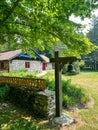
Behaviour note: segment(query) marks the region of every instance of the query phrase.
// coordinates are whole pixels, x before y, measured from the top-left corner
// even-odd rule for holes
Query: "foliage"
[[[42,49],[42,51],[38,49],[36,50],[39,54],[43,54],[48,57],[51,58],[53,58],[54,53],[53,55],[53,50],[47,49],[45,47],[43,51]]]
[[[90,24],[90,28],[87,34],[87,36],[90,40],[91,42],[92,40],[93,44],[98,45],[98,33],[97,35],[98,27],[98,16],[93,16]]]
[[[5,98],[9,95],[10,89],[10,87],[6,85],[4,86],[0,86],[0,98],[4,99]]]
[[[84,61],[85,61],[85,68],[88,69],[94,70],[98,70],[98,62],[97,64],[98,60],[97,61],[98,57],[97,59],[98,55],[98,48],[97,49],[95,50],[91,53],[87,55],[84,55],[82,56]],[[87,34],[87,36],[94,45],[97,45],[97,48],[98,46],[98,32],[97,34],[98,30],[98,16],[95,17],[94,15],[91,22],[91,27]]]
[[[80,72],[80,68],[84,66],[84,64],[85,64],[83,60],[79,61],[78,61],[74,63],[77,74],[81,73]]]
[[[63,100],[63,106],[69,108],[72,106],[74,106],[78,104],[84,104],[88,102],[89,98],[88,94],[83,90],[85,89],[83,89],[79,86],[71,84],[70,80],[64,81],[66,80],[62,80],[62,92],[63,98],[62,96]],[[49,78],[49,74],[48,76],[48,80],[47,78],[46,81],[47,89],[54,91],[55,90],[55,86],[54,81],[51,77],[50,79],[51,75]]]
[[[70,108],[71,106],[75,106],[77,104],[84,104],[88,102],[89,98],[89,97],[83,89],[76,85],[71,84],[70,80],[66,81],[63,81],[62,85],[63,83],[62,87],[63,91],[62,89],[63,93],[63,106]]]
[[[52,90],[50,91],[55,91],[55,85],[53,81],[48,79],[47,78],[46,83],[47,89]]]
[[[13,105],[7,101],[7,102],[3,100],[2,103],[0,100],[0,130],[42,130],[46,129],[44,130],[50,130],[44,126],[39,124],[41,120],[42,122],[43,120],[44,119],[37,118],[36,120],[34,116],[29,114],[26,110],[24,112],[24,110],[17,107]],[[6,107],[3,107],[4,104],[6,104]]]
[[[36,75],[40,72],[30,72],[26,70],[20,70],[18,71],[19,70],[15,71],[8,73],[9,72],[0,73],[0,76],[5,76],[18,77],[23,77],[32,78],[36,78]]]
[[[26,51],[33,47],[33,48],[36,47],[42,50],[42,49],[47,48],[51,48],[55,45],[57,41],[59,41],[66,45],[68,49],[68,55],[72,55],[72,54],[76,55],[82,53],[87,53],[92,50],[94,49],[94,48],[89,40],[84,36],[80,33],[79,28],[81,28],[81,25],[75,23],[70,20],[70,16],[73,14],[76,16],[80,16],[82,20],[86,17],[90,17],[91,15],[91,11],[98,7],[96,1],[93,1],[89,2],[89,0],[81,0],[81,3],[80,0],[59,0],[61,1],[53,0],[47,0],[49,1],[41,0],[36,0],[32,2],[32,0],[27,1],[23,0],[15,0],[17,1],[10,0],[3,1],[3,0],[0,3],[1,8],[0,9],[0,15],[1,13],[0,22],[0,44],[5,46],[7,48],[5,49],[10,49],[21,48]]]
[[[84,61],[82,60],[80,61],[74,62],[73,65],[76,72],[72,74],[79,74],[80,72],[80,68],[84,65]],[[64,65],[64,66],[62,70],[62,73],[67,75],[68,73],[67,74],[68,64]]]
[[[20,119],[18,120],[13,124],[15,125],[11,124],[13,125],[10,125],[9,129],[10,127],[10,130],[19,130],[21,127],[21,130],[40,130],[41,129],[41,125],[40,127],[36,121],[29,121],[26,123],[24,119]],[[12,123],[14,122],[10,122],[10,124]],[[7,126],[6,129],[7,130]]]

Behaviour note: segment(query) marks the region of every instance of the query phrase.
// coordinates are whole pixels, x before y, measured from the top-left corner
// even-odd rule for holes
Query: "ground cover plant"
[[[0,99],[0,130],[49,130],[49,129],[48,125],[46,128],[45,125],[42,124],[45,124],[40,122],[45,121],[47,124],[47,121],[43,119],[39,118],[36,118],[28,112],[23,109],[20,108],[13,105],[7,101],[3,100]],[[54,130],[53,128],[52,130]]]
[[[0,85],[0,98],[3,99],[7,98],[9,94],[10,88],[10,87],[6,85],[4,86],[5,85]]]

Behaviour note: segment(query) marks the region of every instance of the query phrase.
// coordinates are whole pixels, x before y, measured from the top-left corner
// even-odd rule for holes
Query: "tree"
[[[98,16],[93,16],[93,17],[91,21],[91,27],[88,33],[87,32],[87,36],[93,44],[98,46],[98,32],[97,34],[98,30]],[[98,70],[98,59],[97,61],[98,57],[98,49],[95,50],[89,54],[88,55],[84,55],[83,58],[85,61],[86,66],[87,66],[91,69]]]
[[[98,30],[98,16],[96,16],[94,15],[91,21],[90,27],[91,25],[91,27],[88,33],[87,32],[87,36],[90,40],[91,41],[96,45],[98,45],[98,32],[97,34]]]
[[[89,2],[89,0],[78,0],[33,0],[35,1],[29,0],[15,0],[17,1],[11,0],[1,0],[0,3],[0,15],[1,13],[0,22],[0,44],[5,46],[9,48],[7,49],[13,48],[13,49],[17,48],[21,48],[24,50],[28,50],[29,48],[36,47],[42,49],[47,48],[51,48],[55,45],[57,41],[60,41],[68,47],[68,55],[84,53],[87,53],[93,49],[94,49],[94,47],[90,41],[82,34],[80,33],[78,29],[79,29],[80,25],[73,22],[69,19],[72,14],[76,15],[74,16],[80,16],[82,20],[86,17],[90,17],[91,15],[91,11],[96,8],[97,8],[96,0],[94,1]]]

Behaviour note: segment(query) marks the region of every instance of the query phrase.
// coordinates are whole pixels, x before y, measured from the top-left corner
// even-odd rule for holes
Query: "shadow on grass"
[[[8,101],[2,100],[0,100],[0,130],[57,130],[57,127],[56,129],[51,126],[50,125],[48,121],[48,119],[43,118],[35,116],[33,113],[34,112],[29,112],[28,110],[15,106]]]

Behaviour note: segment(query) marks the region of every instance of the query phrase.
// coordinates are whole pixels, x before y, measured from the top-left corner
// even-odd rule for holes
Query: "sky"
[[[79,23],[85,25],[86,25],[85,29],[83,30],[84,34],[89,30],[90,26],[91,19],[87,18],[86,17],[83,21],[79,18],[81,17],[74,17],[74,16],[73,14],[70,18],[70,20],[72,20],[74,22]],[[98,9],[96,9],[93,14],[96,16],[98,16]]]
[[[80,19],[80,17],[74,17],[74,16],[73,14],[70,18],[70,20],[76,23],[81,24],[86,26],[84,30],[83,31],[84,35],[89,29],[90,27],[89,23],[90,25],[90,19],[86,18],[83,20]]]

